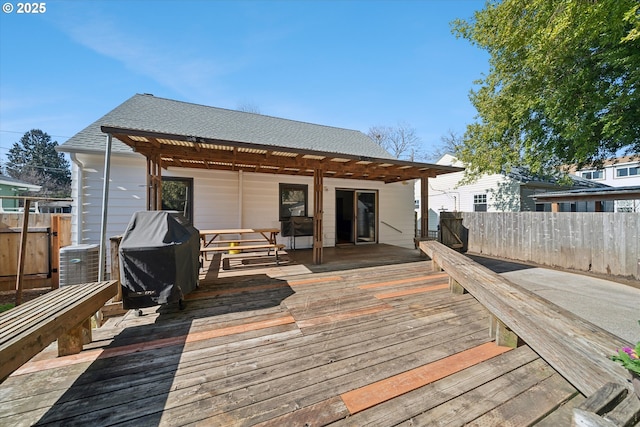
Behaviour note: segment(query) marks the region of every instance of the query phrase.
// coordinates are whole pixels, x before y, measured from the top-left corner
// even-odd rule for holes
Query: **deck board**
[[[0,385],[0,425],[62,424],[67,425],[164,425],[242,426],[333,425],[337,426],[462,424],[493,425],[530,425],[558,409],[558,419],[566,419],[566,408],[580,395],[526,345],[509,351],[497,351],[492,357],[463,360],[465,353],[496,344],[490,343],[488,313],[470,294],[454,295],[444,288],[446,276],[431,269],[431,262],[415,258],[410,262],[373,266],[370,258],[363,268],[326,269],[300,274],[300,264],[288,271],[281,266],[277,278],[260,273],[221,277],[209,271],[198,290],[191,294],[184,311],[168,306],[143,310],[145,315],[112,319],[94,334],[96,340],[77,357],[47,359],[45,354],[31,361]],[[410,385],[381,399],[375,388],[399,383]],[[350,408],[348,397],[364,390],[372,390],[358,409]],[[434,373],[431,367],[445,366],[448,372]],[[447,362],[461,358],[459,366]]]

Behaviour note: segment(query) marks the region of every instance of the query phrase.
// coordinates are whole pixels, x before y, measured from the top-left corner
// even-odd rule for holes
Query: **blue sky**
[[[424,152],[431,152],[441,146],[441,137],[451,131],[461,134],[477,113],[467,98],[475,80],[488,72],[488,55],[463,39],[455,39],[449,22],[457,18],[469,18],[485,4],[478,0],[349,1],[329,0],[272,1],[98,0],[46,0],[44,14],[17,14],[17,2],[12,0],[13,13],[0,13],[0,163],[10,148],[29,129],[39,128],[61,143],[136,93],[150,93],[161,97],[231,109],[253,106],[262,114],[368,132],[371,126],[396,126],[400,121],[416,129]]]

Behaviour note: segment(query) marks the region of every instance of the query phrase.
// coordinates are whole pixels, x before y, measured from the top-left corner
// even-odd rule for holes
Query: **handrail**
[[[400,233],[403,233],[403,231],[391,225],[384,221],[381,221],[381,223],[387,226]]]

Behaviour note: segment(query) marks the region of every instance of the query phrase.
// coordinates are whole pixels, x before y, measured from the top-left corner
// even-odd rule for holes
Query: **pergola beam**
[[[110,133],[146,157],[161,156],[164,169],[171,166],[229,170],[240,170],[255,171],[259,166],[262,173],[270,167],[280,169],[281,173],[311,175],[313,170],[322,168],[325,177],[335,171],[335,177],[350,179],[361,179],[382,181],[386,183],[416,179],[426,174],[433,177],[439,174],[465,170],[457,167],[427,164],[394,159],[378,158],[289,147],[282,147],[238,141],[232,141],[183,135],[177,135],[148,131],[101,126],[102,131]],[[285,170],[294,167],[293,171]]]
[[[436,176],[440,174],[463,171],[463,168],[430,164],[385,158],[380,158],[291,147],[260,144],[250,142],[222,140],[218,139],[105,126],[101,126],[102,131],[112,135],[147,158],[147,204],[149,210],[161,210],[162,168],[176,167],[306,176],[313,176],[314,216],[313,263],[322,264],[323,230],[323,181],[325,177],[334,178],[364,180],[392,183]]]

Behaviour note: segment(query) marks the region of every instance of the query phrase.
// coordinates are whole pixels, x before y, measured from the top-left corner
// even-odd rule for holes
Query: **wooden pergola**
[[[323,196],[323,178],[336,178],[379,181],[389,183],[420,179],[422,183],[421,203],[422,217],[421,231],[425,238],[428,228],[428,179],[441,174],[463,171],[463,168],[384,158],[379,158],[255,143],[243,141],[232,141],[186,135],[180,135],[117,127],[101,126],[102,132],[121,141],[147,158],[147,210],[161,210],[162,168],[175,167],[205,169],[306,176],[313,177],[314,223],[313,252],[314,263],[322,264]]]

